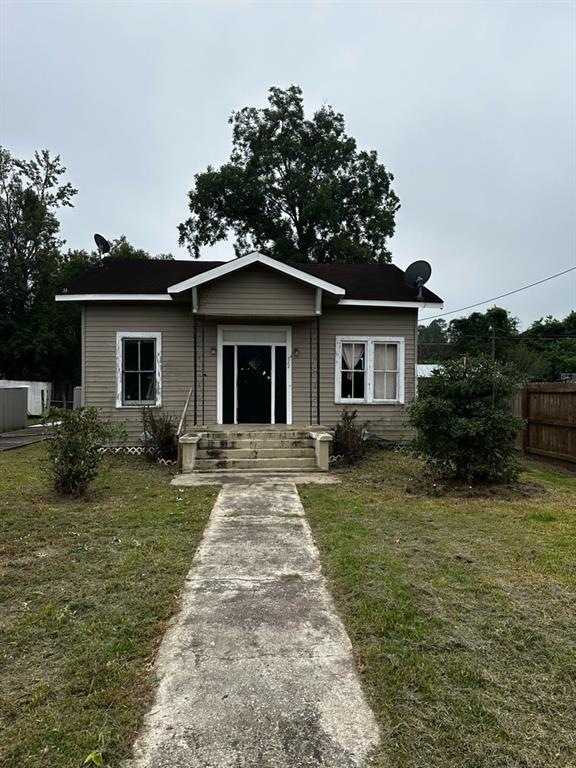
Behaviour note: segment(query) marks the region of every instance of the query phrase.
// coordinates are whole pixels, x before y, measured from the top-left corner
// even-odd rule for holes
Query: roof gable
[[[278,261],[260,253],[252,253],[231,261],[221,264],[185,280],[168,287],[168,294],[175,294],[188,290],[255,264],[260,264],[300,281],[338,296],[344,296],[346,290],[340,286],[286,263]]]

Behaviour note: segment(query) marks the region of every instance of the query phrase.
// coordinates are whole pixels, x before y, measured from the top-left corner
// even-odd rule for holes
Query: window
[[[124,407],[148,405],[161,405],[161,378],[160,374],[161,354],[161,334],[146,332],[118,332],[117,339],[117,407]]]
[[[363,343],[347,342],[341,344],[341,395],[343,399],[358,399],[363,400],[365,392],[365,379],[366,345]]]
[[[400,403],[404,401],[404,339],[383,337],[336,337],[336,375],[335,398],[336,402],[377,403]]]

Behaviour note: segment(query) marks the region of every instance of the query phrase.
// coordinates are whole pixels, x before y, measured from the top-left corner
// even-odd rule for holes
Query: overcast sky
[[[28,158],[37,147],[59,152],[78,193],[74,208],[62,214],[62,232],[70,247],[91,249],[95,230],[113,238],[124,232],[133,244],[155,253],[171,251],[178,259],[188,255],[177,243],[177,224],[187,216],[187,194],[195,173],[226,160],[231,144],[229,113],[245,105],[264,106],[269,86],[301,85],[309,112],[326,102],[345,114],[348,130],[362,148],[375,149],[395,177],[395,189],[403,203],[391,247],[394,262],[403,268],[416,259],[428,259],[434,267],[430,287],[444,297],[446,311],[494,296],[576,264],[576,4],[567,2],[255,2],[37,2],[0,0],[1,142],[17,157]],[[562,317],[576,307],[576,271],[500,302],[527,324],[547,313]],[[204,258],[229,258],[232,247],[226,244],[204,251]]]

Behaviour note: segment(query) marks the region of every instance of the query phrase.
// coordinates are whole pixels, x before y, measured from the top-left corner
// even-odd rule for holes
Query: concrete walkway
[[[337,614],[320,571],[319,557],[294,483],[279,476],[223,485],[184,587],[182,607],[163,640],[157,662],[160,681],[156,699],[135,746],[135,768],[365,768],[378,741],[378,728],[361,690],[353,662],[350,642]]]

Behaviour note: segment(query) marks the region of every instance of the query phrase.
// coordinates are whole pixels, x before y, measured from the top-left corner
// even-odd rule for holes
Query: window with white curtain
[[[343,403],[349,402],[362,403],[404,403],[404,339],[400,337],[337,337],[336,342],[335,401]]]

